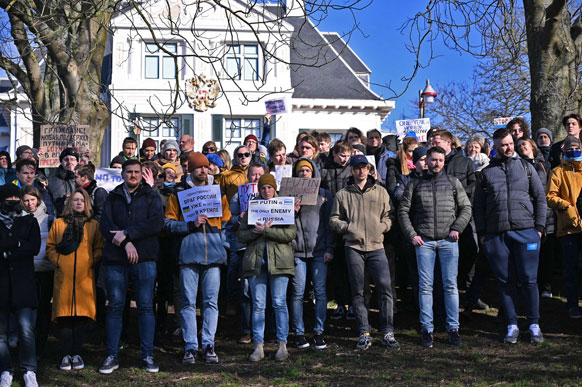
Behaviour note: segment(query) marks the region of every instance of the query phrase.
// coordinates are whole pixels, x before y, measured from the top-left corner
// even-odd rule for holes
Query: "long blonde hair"
[[[81,188],[76,188],[67,200],[65,206],[62,216],[64,218],[73,215],[74,212],[72,204],[72,199],[76,193],[80,193],[83,197],[85,202],[84,211],[83,211],[87,218],[90,219],[92,218],[92,207],[90,198],[88,194],[85,189]]]
[[[408,175],[410,172],[407,162],[407,156],[406,152],[410,147],[412,145],[418,145],[418,140],[413,137],[405,137],[402,142],[402,144],[397,154],[400,161],[401,171],[403,175]]]

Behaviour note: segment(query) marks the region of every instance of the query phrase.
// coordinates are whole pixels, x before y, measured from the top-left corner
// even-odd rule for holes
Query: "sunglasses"
[[[251,154],[248,152],[246,153],[239,153],[236,155],[240,158],[245,158],[250,157]]]
[[[215,152],[216,150],[216,148],[214,147],[204,147],[203,150],[203,152]]]

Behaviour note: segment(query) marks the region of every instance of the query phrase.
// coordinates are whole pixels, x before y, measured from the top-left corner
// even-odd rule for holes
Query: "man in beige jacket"
[[[369,175],[370,164],[364,155],[354,155],[350,161],[352,176],[346,187],[338,192],[335,198],[330,219],[330,223],[332,230],[342,235],[345,243],[345,256],[352,295],[352,302],[359,328],[360,337],[356,346],[356,350],[366,350],[371,346],[370,327],[368,320],[368,312],[365,305],[364,294],[365,268],[369,271],[376,286],[376,290],[380,312],[380,327],[385,345],[390,348],[400,347],[398,341],[394,338],[393,319],[393,296],[391,288],[389,267],[383,246],[384,234],[389,231],[394,217],[390,207],[390,200],[386,189],[376,183],[374,179]]]

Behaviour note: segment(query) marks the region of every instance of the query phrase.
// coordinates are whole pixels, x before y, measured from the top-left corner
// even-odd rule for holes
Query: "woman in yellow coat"
[[[54,222],[48,237],[46,250],[49,260],[56,266],[54,280],[53,303],[53,310],[52,317],[58,326],[59,337],[63,348],[63,359],[60,366],[61,370],[81,369],[85,366],[80,355],[84,339],[85,326],[89,319],[95,320],[96,313],[94,264],[101,258],[104,244],[104,240],[99,230],[99,223],[92,218],[92,209],[90,199],[86,191],[79,187],[73,193],[68,200],[62,216]]]

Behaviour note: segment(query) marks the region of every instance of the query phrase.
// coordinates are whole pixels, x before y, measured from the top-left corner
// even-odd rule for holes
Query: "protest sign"
[[[286,177],[282,179],[279,191],[281,196],[291,196],[301,201],[301,205],[313,205],[317,204],[317,199],[321,178],[290,178]]]
[[[222,217],[222,197],[219,185],[207,185],[205,186],[198,186],[182,191],[178,191],[178,198],[184,219],[186,222],[195,220],[200,214],[204,214],[211,218]]]
[[[86,152],[89,148],[89,125],[42,125],[40,132],[39,163],[39,167],[44,168],[58,167],[60,164],[59,155],[65,148],[72,147],[76,149],[81,154]]]
[[[246,184],[238,186],[239,201],[240,211],[241,213],[248,210],[248,204],[249,200],[256,199],[259,195],[257,183],[250,183]]]
[[[396,125],[396,129],[399,136],[405,136],[408,132],[413,131],[418,138],[418,142],[426,142],[426,135],[430,127],[430,118],[424,118],[422,119],[399,120],[395,121]]]
[[[104,188],[109,192],[113,190],[117,186],[122,183],[123,183],[123,179],[121,175],[121,169],[111,168],[96,168],[94,177],[96,181],[98,186]]]
[[[287,103],[285,99],[272,99],[274,100],[269,100],[265,101],[265,105],[266,109],[267,112],[273,115],[284,114],[289,112],[289,109],[287,107]]]
[[[270,220],[273,220],[272,225],[289,225],[295,223],[294,204],[294,198],[290,197],[275,197],[269,200],[257,199],[249,201],[248,214],[248,224],[253,225],[257,223],[264,223]]]
[[[494,118],[493,122],[494,124],[494,128],[497,129],[506,127],[506,126],[511,120],[515,118],[516,117],[497,117],[499,118]]]
[[[277,187],[280,187],[282,178],[287,177],[291,177],[292,175],[292,165],[285,165],[279,166],[275,166],[275,171],[270,173],[275,176]]]

